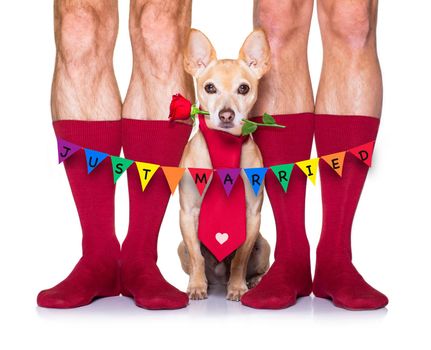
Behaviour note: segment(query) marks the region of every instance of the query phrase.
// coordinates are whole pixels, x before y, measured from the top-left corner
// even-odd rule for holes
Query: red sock
[[[323,206],[323,223],[322,232],[317,251],[315,276],[313,283],[313,292],[316,296],[331,299],[336,306],[354,310],[373,309],[384,307],[388,302],[387,297],[373,288],[365,281],[352,264],[351,243],[351,231],[353,219],[367,174],[369,168],[351,154],[347,153],[345,157],[342,179],[324,162],[320,161],[320,172]],[[375,140],[380,120],[372,117],[356,116],[316,115],[316,145],[319,156],[346,150],[353,147]]]
[[[299,168],[294,166],[290,179],[286,194],[272,171],[268,171],[265,181],[265,186],[273,209],[277,230],[277,240],[273,265],[257,286],[245,294],[240,300],[244,305],[256,308],[277,309],[284,308],[295,304],[297,297],[309,295],[311,291],[310,251],[305,229],[305,208],[306,178]],[[274,116],[278,124],[286,125],[285,129],[265,128],[259,128],[253,135],[254,139],[259,147],[263,157],[265,167],[281,164],[292,163],[309,158],[312,144],[314,128],[314,115],[310,113]]]
[[[122,294],[133,297],[138,306],[149,309],[175,309],[187,306],[188,302],[188,296],[171,285],[163,278],[156,264],[157,260],[157,243],[159,231],[171,193],[163,171],[159,168],[143,193],[137,169],[133,165],[128,171],[128,180],[130,207],[130,217],[128,234],[122,246],[121,268],[122,286]],[[127,119],[123,118],[123,145],[125,158],[168,166],[178,166],[192,128],[188,125],[167,121],[155,121]]]
[[[87,174],[86,160],[84,150],[80,150],[63,162],[80,219],[83,237],[82,242],[83,255],[69,276],[63,281],[54,287],[40,292],[37,298],[38,305],[43,307],[60,308],[69,308],[81,306],[91,303],[97,297],[114,296],[119,294],[119,261],[120,247],[115,234],[114,215],[114,196],[115,188],[113,179],[111,162],[107,157],[91,174]],[[121,121],[85,121],[65,120],[53,122],[54,129],[57,136],[78,145],[113,155],[119,155],[121,147]]]

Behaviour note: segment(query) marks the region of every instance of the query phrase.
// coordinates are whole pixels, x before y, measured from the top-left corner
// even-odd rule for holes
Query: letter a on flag
[[[58,154],[58,162],[59,164],[70,157],[72,155],[82,147],[77,145],[76,145],[60,138],[57,138]]]
[[[163,171],[171,191],[172,196],[173,195],[177,186],[183,175],[185,171],[185,168],[173,167],[163,166],[161,167]]]
[[[113,172],[114,184],[116,183],[119,178],[134,162],[135,161],[127,159],[120,157],[114,156],[110,156],[112,165]]]
[[[322,158],[341,178],[343,169],[346,151],[342,151],[344,152],[339,152],[319,157]]]
[[[294,163],[289,164],[284,164],[273,166],[270,167],[277,178],[283,188],[284,192],[288,191],[287,190],[290,178],[294,166]]]
[[[212,175],[213,171],[212,169],[198,168],[188,168],[189,171],[198,190],[201,196],[202,196],[203,193]]]
[[[245,172],[250,183],[253,189],[256,196],[257,196],[262,185],[263,184],[265,175],[268,169],[269,168],[245,168],[244,171]]]
[[[316,177],[319,159],[320,158],[313,158],[315,159],[310,159],[302,161],[295,163],[304,173],[310,180],[315,186],[316,182]]]
[[[372,158],[374,147],[375,141],[371,141],[371,142],[349,149],[350,154],[351,153],[363,162],[369,167],[371,167],[372,162]]]
[[[240,173],[241,169],[239,168],[220,168],[216,170],[216,171],[221,181],[227,195],[228,196],[229,196]]]
[[[89,175],[96,167],[100,165],[103,160],[108,157],[108,154],[85,148],[85,152],[87,165],[87,171]]]
[[[153,176],[157,170],[160,166],[161,165],[156,164],[141,162],[137,162],[136,160],[136,164],[140,178],[142,189],[143,192]]]

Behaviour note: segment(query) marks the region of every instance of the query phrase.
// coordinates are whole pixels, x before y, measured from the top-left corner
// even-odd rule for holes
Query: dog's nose
[[[235,112],[230,108],[223,108],[219,113],[219,117],[221,121],[226,123],[230,122],[234,119],[235,115]]]

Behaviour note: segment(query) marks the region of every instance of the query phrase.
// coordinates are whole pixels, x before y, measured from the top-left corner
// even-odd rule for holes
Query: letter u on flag
[[[138,171],[140,178],[142,189],[143,192],[154,175],[157,170],[160,166],[161,165],[156,164],[141,162],[139,162],[135,161]]]
[[[202,196],[203,193],[212,175],[213,171],[213,169],[200,168],[188,168],[189,171],[198,190],[201,196]]]
[[[244,171],[245,172],[250,183],[253,189],[256,196],[257,196],[262,185],[263,184],[265,175],[268,169],[269,168],[245,168]]]
[[[85,152],[87,165],[87,171],[89,175],[96,167],[100,165],[103,160],[108,157],[108,154],[85,148]]]
[[[372,156],[373,154],[375,141],[371,141],[371,142],[349,149],[349,152],[366,164],[369,167],[371,167],[372,161]]]
[[[319,159],[320,158],[312,158],[314,159],[310,159],[294,163],[304,172],[304,173],[310,180],[315,186],[316,182],[316,177]]]

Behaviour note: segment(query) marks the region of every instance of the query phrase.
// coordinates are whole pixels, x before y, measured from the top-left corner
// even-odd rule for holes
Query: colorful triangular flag
[[[202,196],[203,193],[212,175],[213,171],[213,169],[200,168],[188,168],[189,171],[198,190],[201,196]]]
[[[216,169],[217,175],[218,174],[227,195],[228,196],[229,196],[240,173],[241,169],[239,168],[218,168],[220,169]]]
[[[58,154],[58,162],[59,164],[63,162],[63,161],[67,159],[77,151],[83,147],[74,144],[60,138],[57,138]]]
[[[113,173],[114,184],[116,183],[119,178],[134,162],[135,161],[127,159],[120,157],[114,156],[110,156],[112,165]]]
[[[272,166],[271,167],[272,170],[275,175],[280,183],[284,191],[285,192],[286,192],[288,187],[290,178],[294,166],[294,162],[290,164],[284,164]]]
[[[143,192],[154,175],[157,170],[160,166],[161,165],[156,164],[141,162],[139,162],[135,161],[136,167],[137,167],[140,178],[142,189]]]
[[[108,154],[101,152],[85,148],[86,161],[87,165],[87,171],[89,175],[95,168],[101,164],[104,159],[108,157]]]
[[[269,168],[245,168],[244,171],[245,172],[250,183],[254,191],[255,195],[258,195],[260,189],[263,183],[265,175],[268,169]]]
[[[315,186],[316,182],[316,177],[319,159],[320,158],[312,158],[314,159],[310,159],[294,163],[304,172],[304,173],[310,180]]]
[[[372,161],[372,155],[373,155],[375,141],[370,142],[347,150],[363,162],[369,167],[371,167]]]
[[[161,167],[163,171],[171,191],[172,196],[173,195],[177,186],[181,179],[185,171],[185,168],[173,167],[163,166]]]
[[[346,151],[342,151],[344,152],[339,152],[327,155],[322,156],[320,157],[341,177],[342,175],[343,168]]]

